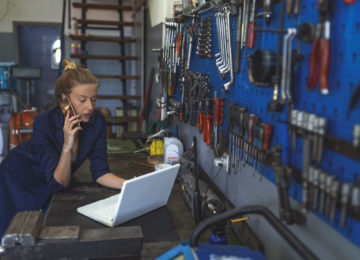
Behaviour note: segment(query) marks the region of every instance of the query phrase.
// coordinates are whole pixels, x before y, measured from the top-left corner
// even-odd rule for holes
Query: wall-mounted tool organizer
[[[277,185],[285,199],[287,192],[302,205],[301,213],[287,207],[286,200],[281,202],[284,212],[282,218],[289,224],[301,224],[308,211],[312,212],[354,243],[360,247],[360,197],[359,193],[360,157],[359,141],[360,137],[360,80],[356,77],[360,66],[360,33],[359,2],[333,1],[267,1],[243,0],[231,5],[220,5],[179,17],[176,36],[164,43],[169,53],[173,51],[172,59],[176,64],[177,82],[175,91],[170,95],[178,101],[178,113],[181,120],[200,128],[199,115],[208,114],[206,124],[211,123],[211,137],[221,128],[226,133],[228,142],[226,152],[230,154],[230,174],[239,174],[241,170],[237,163],[250,165]],[[208,95],[202,99],[195,87],[203,85]],[[215,105],[214,94],[221,99],[224,105]],[[215,128],[213,122],[220,114],[222,119],[216,119]],[[212,148],[217,145],[212,137]],[[206,78],[205,84],[198,78]],[[191,109],[193,119],[189,121]]]

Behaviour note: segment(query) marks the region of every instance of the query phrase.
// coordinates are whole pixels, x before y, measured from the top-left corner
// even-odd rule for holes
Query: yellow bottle
[[[162,140],[158,139],[157,139],[153,141],[150,146],[150,153],[151,157],[153,155],[163,155],[164,153],[164,144]]]

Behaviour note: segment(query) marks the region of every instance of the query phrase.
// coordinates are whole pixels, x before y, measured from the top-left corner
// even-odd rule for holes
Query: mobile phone
[[[74,115],[78,115],[77,114],[73,106],[70,101],[69,97],[66,96],[62,101],[61,108],[64,115],[65,117],[68,111],[70,111],[69,118],[73,117]],[[80,126],[79,122],[77,125],[78,126]]]

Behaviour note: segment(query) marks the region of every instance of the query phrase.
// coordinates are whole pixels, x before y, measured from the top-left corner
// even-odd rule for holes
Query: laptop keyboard
[[[99,209],[101,210],[96,211],[96,215],[97,214],[103,217],[108,219],[112,219],[114,216],[114,215],[116,208],[117,205],[115,204],[108,206],[104,208]]]

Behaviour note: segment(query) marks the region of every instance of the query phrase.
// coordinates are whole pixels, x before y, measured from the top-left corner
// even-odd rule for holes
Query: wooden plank
[[[80,3],[74,2],[73,5],[74,8],[86,8],[95,9],[112,10],[117,9],[126,11],[130,11],[133,9],[132,6],[128,5],[121,5],[103,4],[83,3]]]
[[[79,24],[85,24],[102,25],[108,25],[125,26],[134,26],[134,22],[120,21],[113,21],[101,20],[83,19],[76,19]]]
[[[131,96],[115,95],[98,95],[97,98],[100,99],[115,99],[126,100],[124,99],[129,100],[138,100],[142,97],[138,96]]]
[[[112,78],[117,79],[140,79],[140,76],[134,75],[94,75],[98,78],[109,79],[114,79]]]
[[[70,37],[72,40],[91,41],[99,41],[112,42],[131,43],[136,42],[136,39],[125,38],[113,37],[104,37],[96,36],[78,35],[70,35]]]
[[[72,58],[87,59],[101,59],[118,60],[136,60],[139,58],[136,56],[123,56],[105,55],[94,55],[76,54],[78,55],[73,55],[69,56]]]

